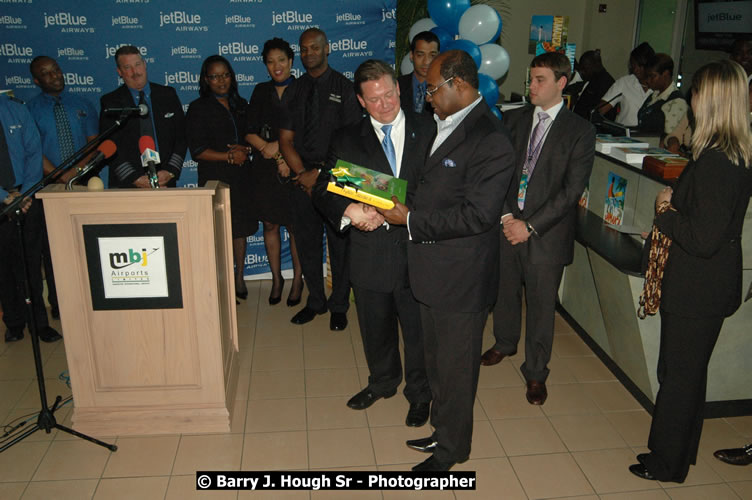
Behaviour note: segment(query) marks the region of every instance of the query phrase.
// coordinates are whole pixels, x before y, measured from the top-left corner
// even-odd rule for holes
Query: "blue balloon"
[[[491,111],[499,120],[503,120],[502,114],[500,110],[494,105],[495,106],[491,106]]]
[[[497,84],[490,76],[483,74],[478,74],[479,82],[479,87],[478,89],[485,101],[490,107],[494,108],[499,97],[499,89]]]
[[[470,8],[471,4],[471,0],[428,0],[427,5],[429,14],[432,20],[440,27],[446,30],[452,36],[458,34],[459,22],[462,15],[466,10]]]
[[[468,40],[460,39],[452,41],[445,46],[447,47],[441,46],[441,52],[444,52],[448,50],[463,50],[471,56],[475,63],[477,68],[480,68],[482,61],[482,57],[480,49],[476,44]]]
[[[501,17],[498,12],[496,12],[497,16],[498,16],[499,20],[498,28],[494,36],[491,41],[492,43],[498,41],[501,33],[502,31],[502,24],[503,22]]]
[[[445,46],[450,43],[453,39],[452,35],[446,30],[438,26],[431,29],[430,31],[436,35],[439,39],[440,51]]]

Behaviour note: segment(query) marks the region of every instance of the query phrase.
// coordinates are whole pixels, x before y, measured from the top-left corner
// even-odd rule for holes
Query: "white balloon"
[[[406,75],[412,72],[413,72],[414,68],[412,61],[410,59],[409,54],[406,54],[403,58],[400,67],[400,75]]]
[[[424,18],[419,20],[410,28],[409,33],[409,39],[411,43],[413,38],[413,37],[419,33],[425,31],[429,31],[433,28],[438,26],[431,18]]]
[[[496,11],[488,5],[483,4],[479,4],[471,7],[462,14],[459,23],[459,34],[461,38],[469,40],[479,45],[485,44],[491,42],[499,27],[500,18]]]
[[[481,65],[478,72],[488,75],[495,80],[502,78],[508,71],[510,63],[510,59],[506,50],[502,47],[496,44],[489,44],[480,45],[481,57]]]

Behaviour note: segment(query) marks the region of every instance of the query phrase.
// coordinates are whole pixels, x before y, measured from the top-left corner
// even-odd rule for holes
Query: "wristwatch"
[[[535,230],[532,225],[528,222],[526,222],[526,227],[529,234],[531,234],[535,233]]]

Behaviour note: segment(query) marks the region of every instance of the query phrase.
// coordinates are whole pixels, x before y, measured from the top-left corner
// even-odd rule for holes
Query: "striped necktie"
[[[59,96],[55,98],[55,103],[53,108],[60,155],[62,160],[69,158],[75,151],[75,146],[68,116]]]

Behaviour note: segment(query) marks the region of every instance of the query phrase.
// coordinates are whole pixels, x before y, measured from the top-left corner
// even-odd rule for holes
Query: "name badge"
[[[341,103],[341,95],[331,94],[330,93],[329,100],[337,103]]]

